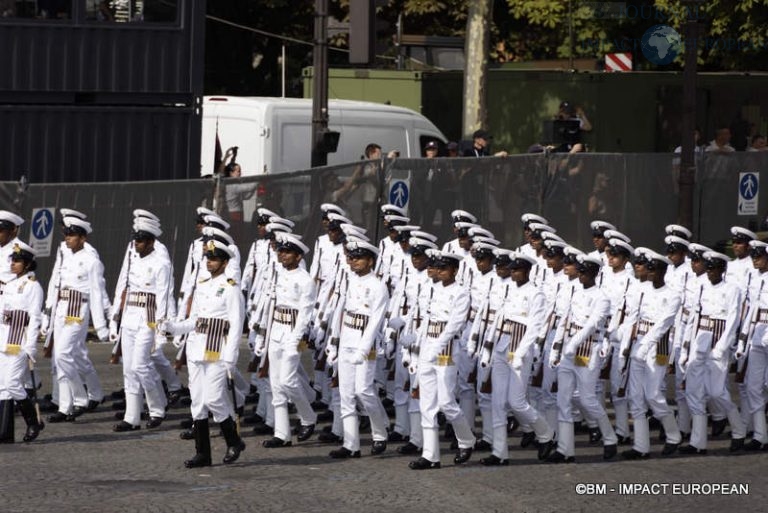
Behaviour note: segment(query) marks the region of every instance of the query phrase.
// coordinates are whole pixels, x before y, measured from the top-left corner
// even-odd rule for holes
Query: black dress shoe
[[[124,418],[125,416],[125,411],[123,410],[119,411],[117,411],[114,413],[114,417],[116,420],[120,420]]]
[[[474,448],[475,451],[486,452],[492,450],[492,445],[488,442],[482,439],[481,439],[477,441],[476,442]]]
[[[445,440],[451,440],[455,439],[455,433],[452,424],[448,423],[445,426],[444,435],[443,435]]]
[[[599,429],[600,428],[590,428],[589,431],[589,443],[594,445],[599,443],[602,439],[602,434]]]
[[[468,461],[471,457],[473,452],[473,448],[460,448],[457,453],[454,459],[454,464],[458,465],[462,464]]]
[[[488,456],[479,460],[480,464],[487,466],[509,466],[509,459],[502,459],[492,454]]]
[[[732,438],[731,441],[729,449],[730,452],[736,452],[744,449],[745,445],[745,439],[743,438]]]
[[[711,437],[717,437],[722,435],[725,430],[727,423],[727,419],[722,419],[720,420],[713,420],[712,422]]]
[[[193,458],[184,462],[185,468],[196,468],[208,466],[211,466],[212,462],[210,457],[206,457],[197,453]]]
[[[535,432],[527,432],[523,434],[521,438],[520,445],[522,448],[526,448],[533,444],[536,439],[536,435]]]
[[[150,417],[145,426],[149,429],[155,428],[159,427],[162,423],[164,419],[164,417]]]
[[[122,389],[117,391],[113,391],[110,395],[110,396],[113,400],[117,400],[124,399],[125,397],[125,393],[124,389]]]
[[[388,434],[388,441],[391,442],[402,442],[407,441],[407,437],[396,431],[390,431]]]
[[[101,403],[100,401],[90,400],[89,401],[87,407],[86,406],[87,411],[94,411]]]
[[[409,468],[414,470],[437,469],[441,468],[441,462],[431,462],[425,458],[421,457],[420,458],[409,463]]]
[[[333,420],[333,411],[330,409],[325,410],[325,411],[318,413],[317,418],[317,422],[328,422]]]
[[[606,460],[610,460],[614,458],[617,454],[617,445],[615,444],[612,444],[604,446],[603,459]]]
[[[743,449],[747,451],[763,451],[768,448],[768,444],[764,444],[753,438],[750,442],[744,445]]]
[[[311,405],[312,409],[319,412],[322,411],[328,410],[328,405],[325,403],[321,401],[315,401],[311,403]]]
[[[264,420],[260,415],[253,413],[255,414],[244,416],[242,420],[242,424],[247,425],[252,425],[265,422],[264,421]]]
[[[308,440],[313,434],[315,430],[315,424],[308,425],[300,425],[297,435],[297,440],[300,442]]]
[[[318,441],[325,443],[340,443],[344,440],[342,437],[338,436],[331,432],[321,432],[318,437]]]
[[[88,411],[87,406],[74,406],[72,412],[73,417],[78,417],[82,415]]]
[[[633,448],[626,451],[622,452],[621,457],[627,460],[634,460],[649,459],[649,453],[643,453],[638,451]]]
[[[189,429],[182,431],[180,434],[180,438],[183,440],[194,440],[195,438],[195,434],[194,429]]]
[[[617,444],[622,446],[631,445],[632,443],[632,438],[629,436],[625,436],[617,435]]]
[[[273,437],[273,438],[262,441],[262,446],[266,448],[273,448],[288,447],[292,446],[292,442],[290,440],[286,441],[278,437]]]
[[[514,417],[510,417],[508,420],[507,427],[507,431],[508,435],[509,435],[513,434],[515,430],[519,427],[519,423],[518,422]]]
[[[566,457],[565,455],[558,451],[553,452],[546,460],[547,463],[553,463],[557,464],[564,463],[575,463],[575,457],[571,456]]]
[[[193,425],[193,421],[194,422],[192,418],[188,418],[183,420],[180,422],[180,428],[183,429],[191,429]]]
[[[410,442],[409,442],[404,445],[397,448],[396,451],[400,454],[405,455],[409,455],[418,454],[423,450]]]
[[[699,449],[689,444],[688,446],[679,447],[678,451],[682,454],[689,455],[705,455],[708,451],[705,449]]]
[[[360,458],[361,454],[359,450],[354,452],[344,447],[339,447],[341,448],[330,451],[329,456],[334,459]]]
[[[182,391],[180,390],[175,390],[177,391],[172,391],[167,394],[167,403],[168,407],[176,405],[178,403],[182,396]]]
[[[665,443],[661,453],[662,456],[669,456],[673,454],[677,451],[680,444],[678,443]]]
[[[27,426],[26,432],[23,438],[23,442],[29,442],[33,441],[38,437],[40,432],[44,429],[45,425],[41,420],[39,424],[34,424]]]
[[[253,404],[258,403],[259,398],[259,394],[257,393],[250,393],[245,396],[245,403],[248,404]]]
[[[229,464],[235,462],[239,458],[240,454],[246,447],[245,443],[241,439],[237,444],[232,446],[228,446],[226,453],[223,459],[223,464]]]
[[[253,433],[259,435],[268,435],[273,433],[273,428],[269,426],[264,423],[260,423],[255,425],[253,429]]]
[[[140,430],[140,426],[135,426],[125,421],[121,421],[113,426],[113,432],[126,432]]]
[[[552,440],[546,442],[540,443],[538,447],[538,454],[537,456],[539,460],[544,460],[548,458],[552,451],[556,447],[556,443]]]
[[[387,446],[387,442],[385,441],[373,441],[371,450],[371,454],[373,455],[377,455],[382,453],[386,451]]]
[[[72,415],[68,415],[58,411],[47,418],[49,423],[74,422],[76,418]]]

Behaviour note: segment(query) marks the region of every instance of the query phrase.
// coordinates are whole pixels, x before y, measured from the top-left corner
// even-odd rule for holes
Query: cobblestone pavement
[[[602,462],[600,447],[590,446],[583,435],[577,435],[577,465],[548,465],[537,462],[534,451],[519,448],[519,435],[511,437],[510,467],[486,468],[477,463],[481,452],[463,467],[454,466],[447,442],[443,444],[442,470],[415,472],[406,467],[410,458],[396,454],[394,444],[381,456],[369,455],[370,434],[363,434],[363,458],[345,461],[332,460],[326,455],[332,447],[312,440],[288,448],[265,450],[260,443],[264,437],[255,435],[244,425],[246,448],[239,461],[227,466],[220,463],[226,448],[221,437],[213,438],[214,467],[187,470],[182,462],[194,454],[194,442],[179,439],[178,421],[189,412],[182,408],[170,409],[166,422],[159,429],[116,434],[110,429],[116,421],[109,401],[93,412],[83,415],[74,423],[48,424],[38,440],[31,444],[0,445],[0,511],[5,512],[186,512],[190,511],[397,512],[416,507],[425,511],[467,512],[520,511],[530,512],[687,511],[726,511],[747,506],[749,512],[761,510],[766,501],[768,453],[730,455],[725,437],[711,442],[709,456],[662,458],[657,456],[643,462]],[[107,393],[122,387],[121,367],[108,365],[110,344],[92,344],[88,346]],[[686,494],[691,489],[674,487],[682,482],[704,485],[703,492],[711,492],[709,484],[748,485],[748,495]],[[42,394],[50,390],[49,361],[41,359],[37,370],[43,381]],[[657,486],[631,494],[619,486],[628,484]],[[23,436],[23,419],[16,417],[17,441]],[[658,456],[660,443],[652,448]],[[174,348],[166,346],[170,357]]]

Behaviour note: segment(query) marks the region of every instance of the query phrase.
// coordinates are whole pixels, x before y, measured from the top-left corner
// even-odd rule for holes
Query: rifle
[[[493,277],[489,281],[489,286],[485,303],[486,306],[482,321],[482,334],[479,333],[471,336],[475,343],[475,349],[474,354],[477,354],[478,346],[480,340],[484,340],[485,335],[487,331],[487,327],[490,321],[490,296],[493,284]],[[467,379],[468,384],[476,384],[478,372],[478,362],[475,363]],[[469,355],[471,359],[474,355]]]
[[[231,372],[229,370],[227,373],[227,386],[231,392],[233,404],[233,409],[235,413],[235,421],[236,433],[239,435],[241,431],[241,420],[239,410],[237,406],[236,389],[234,379]],[[231,327],[229,329],[235,329],[237,328]]]
[[[411,397],[414,399],[420,399],[420,390],[418,380],[418,373],[414,373],[414,376],[411,388]],[[415,319],[414,318],[416,333],[418,333],[420,329],[422,320],[420,309],[420,302],[417,302],[417,315]],[[411,348],[412,357],[418,358],[420,353],[420,345],[418,345],[418,335],[417,338],[417,344]],[[431,303],[434,292],[434,288],[430,286],[429,306]],[[427,317],[429,317],[429,310],[427,313]]]
[[[553,341],[552,347],[552,351],[554,354],[554,365],[557,366],[561,362],[564,340],[564,339],[569,328],[569,324],[572,311],[572,301],[575,290],[575,286],[571,286],[571,292],[568,304],[568,310],[564,320],[564,327],[562,337],[558,340]],[[549,391],[554,394],[558,392],[558,387],[557,374],[555,373],[553,381]]]
[[[531,386],[541,388],[543,381],[544,367],[543,363],[544,353],[544,348],[547,336],[552,329],[552,323],[555,317],[556,301],[562,282],[558,282],[555,295],[555,300],[553,303],[552,308],[547,318],[546,327],[544,335],[537,338],[535,343],[539,348],[539,353],[540,357],[538,362],[534,366],[534,371],[531,380]]]
[[[421,282],[417,283],[416,306],[415,316],[411,318],[411,327],[409,331],[418,335],[418,330],[421,322],[420,315],[420,304]],[[403,391],[407,392],[411,392],[411,386],[410,371],[407,376],[403,387]],[[408,352],[409,360],[412,356],[412,352],[410,347],[403,349]],[[409,366],[404,363],[404,366],[408,367]]]
[[[395,379],[395,362],[397,351],[397,345],[400,333],[403,329],[401,328],[397,330],[393,330],[390,336],[391,339],[395,348],[394,352],[391,358],[387,358],[386,370],[389,370],[387,379],[390,381]],[[408,282],[409,273],[405,271],[405,276],[402,287],[402,299],[398,308],[400,315],[407,315],[408,309],[409,309],[408,302],[407,286]],[[385,318],[390,319],[389,312]]]
[[[337,254],[334,266],[335,266],[334,277],[332,282],[329,286],[326,298],[321,304],[319,299],[316,303],[315,308],[318,312],[315,318],[315,322],[320,321],[320,328],[323,332],[323,336],[320,340],[315,339],[314,343],[315,349],[315,365],[314,370],[321,371],[325,369],[327,361],[327,355],[325,351],[325,342],[335,331],[329,328],[328,323],[325,319],[327,309],[331,314],[331,319],[339,302],[339,297],[342,281],[345,276],[339,264],[339,255]]]
[[[612,367],[612,362],[613,346],[611,343],[608,353],[606,357],[607,361],[606,365],[602,368],[598,379],[610,380],[610,378]],[[623,323],[626,316],[627,294],[630,283],[630,279],[627,279],[624,294],[624,298],[617,325],[617,330]],[[608,325],[607,322],[606,331],[606,336],[608,335],[607,331]]]
[[[264,348],[261,360],[258,366],[258,378],[266,378],[269,374],[269,357],[268,352],[269,344],[273,323],[274,312],[276,304],[276,293],[277,269],[275,268],[272,273],[271,289],[269,297],[269,302],[267,310],[266,329],[265,335]]]
[[[182,335],[180,344],[174,362],[173,366],[175,370],[180,370],[187,363],[186,344],[189,334]],[[192,288],[188,297],[185,309],[184,319],[188,319],[190,315],[194,297],[196,290],[200,269],[202,265],[202,256],[200,260],[197,264],[197,268],[195,271]]]
[[[737,361],[735,381],[737,383],[744,383],[749,361],[749,351],[756,323],[758,318],[759,304],[759,298],[761,294],[764,283],[762,279],[757,297],[757,301],[751,317],[747,331],[744,335],[740,331],[739,338],[740,342],[744,343],[744,356]]]
[[[337,302],[333,311],[334,313],[328,331],[331,335],[336,332],[337,336],[327,335],[330,337],[328,343],[335,348],[334,352],[337,356],[338,361],[338,350],[340,339],[340,335],[342,327],[344,311],[346,300],[346,288],[343,293],[339,290]],[[329,370],[329,374],[331,378],[331,388],[338,388],[338,362],[335,362]],[[339,284],[339,289],[344,285],[346,278],[346,274],[342,274]]]
[[[690,350],[691,342],[695,340],[701,326],[702,298],[704,285],[701,284],[698,305],[695,320],[695,329],[690,339],[686,340],[683,340],[683,348],[686,352],[686,360],[680,362],[681,370],[690,358]],[[686,378],[684,376],[681,382],[681,389],[685,391],[686,385]]]
[[[634,324],[633,324],[628,345],[623,355],[625,358],[624,364],[621,369],[620,384],[616,395],[621,398],[626,396],[626,391],[629,378],[629,369],[631,358],[631,352],[635,341],[637,337],[638,326],[641,319],[641,310],[644,294],[644,292],[642,292],[639,299],[637,317]]]
[[[38,401],[37,392],[37,385],[35,377],[34,364],[32,358],[28,357],[28,366],[30,373],[31,382],[32,386],[31,399],[34,405],[36,415],[37,423],[40,427],[43,423],[42,418]]]
[[[58,283],[56,287],[56,296],[51,310],[46,311],[49,321],[44,343],[43,352],[45,358],[52,358],[54,340],[53,334],[54,328],[54,317],[56,314],[59,300],[59,296],[61,292],[61,280],[62,278],[61,267],[59,267],[59,276]],[[61,246],[59,248],[59,261],[63,266],[63,254]]]
[[[484,348],[489,350],[491,354],[491,360],[489,360],[489,370],[485,381],[481,383],[480,392],[486,394],[492,393],[492,368],[491,364],[493,350],[495,345],[499,340],[502,335],[502,329],[504,318],[500,315],[502,314],[504,305],[508,296],[509,288],[509,284],[507,284],[505,288],[505,293],[501,304],[497,310],[497,314],[496,319],[501,321],[497,330],[496,338],[495,342],[484,342]]]
[[[126,301],[129,285],[130,272],[132,261],[132,251],[134,247],[133,240],[128,247],[128,264],[126,274],[126,283],[121,295],[121,301],[120,306],[113,316],[113,319],[117,326],[117,331],[118,335],[111,352],[110,363],[115,365],[120,363],[120,359],[122,355],[121,340],[121,323]]]

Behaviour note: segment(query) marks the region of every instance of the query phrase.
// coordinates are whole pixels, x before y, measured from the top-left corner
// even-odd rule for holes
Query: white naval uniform
[[[753,440],[758,440],[762,445],[768,443],[768,435],[766,427],[765,407],[766,403],[765,388],[766,376],[768,372],[768,273],[756,273],[752,280],[749,292],[749,311],[745,317],[742,327],[741,333],[746,341],[747,347],[743,346],[740,338],[739,352],[745,353],[748,358],[744,381],[745,394],[741,397],[747,400],[741,403],[742,417],[746,414],[751,418],[753,426]]]
[[[56,365],[57,378],[59,385],[59,412],[71,415],[73,406],[88,405],[88,397],[78,364],[79,357],[85,350],[85,340],[87,335],[89,319],[92,318],[94,327],[98,333],[107,331],[107,323],[104,313],[103,280],[104,266],[94,253],[82,249],[64,258],[60,270],[60,286],[53,323],[54,337],[53,357]],[[69,296],[73,290],[82,294],[83,301],[78,312],[73,306],[71,310]]]
[[[670,332],[680,306],[680,295],[678,290],[666,285],[656,289],[649,280],[642,285],[642,304],[639,297],[633,293],[634,302],[630,306],[626,322],[628,326],[636,325],[636,341],[631,341],[631,329],[624,332],[620,354],[624,355],[624,349],[632,343],[627,391],[634,429],[634,450],[645,455],[650,452],[649,422],[646,415],[648,408],[652,410],[654,416],[661,422],[666,434],[666,444],[680,444],[681,435],[673,414],[667,403],[663,389],[663,384],[672,355],[673,345]]]
[[[348,285],[345,295],[343,308],[338,308],[334,316],[342,316],[333,323],[341,326],[338,353],[338,375],[340,403],[340,411],[343,427],[344,447],[353,452],[360,451],[359,419],[357,413],[357,403],[360,403],[370,419],[373,441],[387,441],[388,418],[375,389],[374,378],[376,367],[376,353],[375,340],[382,327],[388,298],[386,287],[372,271],[364,276],[359,276],[351,271],[348,275]]]
[[[420,430],[421,423],[419,418],[416,418],[417,422],[411,422],[411,410],[409,406],[414,401],[414,413],[418,414],[418,402],[412,400],[410,390],[404,389],[409,380],[409,370],[401,363],[404,349],[402,343],[402,336],[405,332],[406,324],[409,314],[415,310],[418,299],[418,292],[427,285],[428,278],[426,270],[418,271],[410,266],[390,300],[388,309],[391,313],[388,325],[393,332],[399,334],[393,357],[395,372],[393,400],[395,411],[395,418],[394,431],[404,436],[409,436],[413,439],[412,432]],[[418,440],[422,440],[419,434]]]
[[[186,341],[192,416],[194,420],[208,419],[208,412],[212,413],[214,422],[220,423],[230,417],[234,417],[234,407],[227,385],[228,373],[235,368],[239,354],[239,345],[244,317],[244,308],[242,295],[236,281],[222,273],[214,278],[205,278],[197,286],[189,318],[183,321],[169,322],[167,328],[171,334],[191,333]],[[206,351],[208,336],[207,331],[213,322],[227,321],[228,327],[220,338],[211,337],[213,343],[220,343],[220,351]]]
[[[81,377],[87,390],[87,397],[75,397],[75,406],[87,407],[89,401],[102,402],[104,395],[100,380],[88,353],[87,347],[84,343],[75,353],[75,359]],[[45,305],[46,309],[52,308],[55,303],[59,288],[59,274],[63,260],[72,255],[72,251],[66,247],[66,243],[62,240],[56,254],[56,258],[49,283]],[[52,358],[51,372],[53,381],[52,392],[53,402],[58,403],[58,381],[56,377],[56,367],[55,358]],[[105,281],[102,275],[101,286],[105,312],[109,312],[111,307]],[[82,250],[92,253],[95,258],[99,259],[98,251],[86,241]]]
[[[3,246],[0,246],[0,292],[2,294],[3,284],[17,277],[11,270],[10,265],[11,261],[11,257],[14,252],[15,243],[20,242],[20,238],[16,237]]]
[[[615,417],[615,426],[616,434],[623,437],[629,437],[628,406],[627,397],[619,397],[617,393],[620,385],[621,377],[620,353],[619,349],[620,341],[616,333],[623,306],[626,315],[626,298],[632,285],[636,282],[632,271],[626,269],[616,272],[608,267],[603,269],[598,281],[600,288],[604,291],[610,302],[609,313],[606,322],[607,329],[605,333],[613,349],[611,354],[610,383],[611,400],[614,407]]]
[[[126,408],[124,421],[134,426],[140,425],[142,404],[142,390],[146,398],[149,412],[151,418],[163,418],[165,414],[166,399],[160,377],[154,366],[151,356],[156,349],[156,322],[166,317],[169,299],[168,291],[171,279],[171,267],[168,259],[155,249],[143,257],[129,247],[125,263],[119,275],[113,303],[116,309],[120,307],[122,296],[125,292],[125,303],[122,314],[121,335],[123,373],[126,398]],[[113,311],[112,318],[118,313]]]
[[[270,366],[269,370],[275,421],[274,436],[284,441],[291,441],[291,430],[289,421],[288,400],[294,403],[302,425],[306,426],[315,424],[317,416],[313,410],[302,386],[299,371],[301,354],[298,345],[308,328],[315,295],[314,283],[306,270],[299,268],[291,270],[282,269],[275,287],[275,308],[270,333],[268,350]]]
[[[558,385],[557,400],[559,413],[558,440],[558,452],[567,457],[575,456],[572,405],[574,392],[578,391],[579,399],[584,414],[597,422],[603,437],[604,445],[612,445],[617,443],[617,438],[606,413],[596,396],[596,386],[600,369],[600,336],[610,309],[610,301],[603,291],[595,285],[589,288],[576,288],[570,303],[570,311],[559,323],[554,340],[563,340],[562,354],[557,373]],[[550,358],[550,364],[553,364],[554,353]],[[577,354],[583,356],[577,359]]]
[[[6,282],[0,298],[0,355],[0,400],[12,400],[21,401],[27,398],[24,382],[28,366],[28,358],[34,358],[36,353],[36,344],[41,323],[41,316],[44,294],[41,286],[32,273],[27,273],[18,277],[14,277]],[[26,320],[26,326],[22,323]]]
[[[548,316],[544,321],[543,329],[540,336],[544,338],[544,346],[543,353],[539,358],[541,362],[542,381],[540,388],[530,386],[529,391],[530,402],[546,419],[549,426],[554,428],[557,424],[557,396],[552,390],[553,383],[557,381],[557,367],[553,368],[548,364],[558,323],[566,314],[569,308],[569,303],[576,287],[582,287],[577,279],[570,280],[562,271],[553,274],[551,279],[544,284],[543,290],[546,300],[546,311]]]
[[[468,421],[459,407],[455,397],[457,378],[457,369],[453,362],[454,355],[459,349],[455,343],[463,328],[469,306],[469,292],[457,282],[447,286],[436,282],[433,287],[433,295],[421,327],[421,346],[419,351],[418,374],[423,435],[423,450],[422,457],[432,462],[438,462],[440,458],[438,435],[437,412],[442,411],[448,421],[453,425],[459,448],[463,449],[474,447],[475,439]]]
[[[536,340],[542,330],[546,315],[545,306],[545,297],[541,289],[530,281],[521,286],[511,285],[509,294],[503,305],[502,310],[496,317],[490,336],[496,339],[493,347],[492,364],[493,444],[493,454],[502,460],[508,459],[507,427],[507,416],[510,409],[519,423],[532,427],[540,443],[552,440],[553,431],[542,416],[530,404],[527,399],[527,392],[533,359],[537,350]],[[487,335],[486,340],[493,343]]]
[[[492,398],[490,393],[482,392],[483,386],[489,379],[490,365],[486,366],[481,365],[481,359],[477,357],[483,353],[483,341],[492,331],[497,312],[501,309],[510,289],[514,285],[509,277],[503,279],[494,274],[489,280],[490,291],[488,297],[484,299],[470,327],[470,334],[467,339],[467,352],[475,359],[474,363],[477,367],[476,389],[482,424],[482,439],[491,445],[493,441],[493,425]]]
[[[706,449],[707,440],[706,425],[706,403],[708,399],[727,415],[731,429],[732,439],[745,438],[746,428],[737,407],[732,401],[727,386],[727,379],[730,351],[730,347],[736,339],[740,310],[741,294],[737,285],[722,281],[714,286],[707,278],[703,283],[702,294],[700,299],[701,309],[700,316],[689,323],[687,339],[692,340],[689,353],[680,357],[687,357],[686,380],[686,393],[693,420],[690,445],[701,450]]]

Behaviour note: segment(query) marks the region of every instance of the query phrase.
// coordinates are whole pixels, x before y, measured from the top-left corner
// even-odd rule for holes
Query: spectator
[[[730,145],[731,133],[730,127],[721,127],[716,130],[715,137],[704,150],[705,152],[728,153],[734,152],[736,150]]]
[[[483,129],[478,129],[473,134],[473,142],[472,147],[465,149],[462,156],[467,157],[479,157],[490,156],[490,150],[489,145],[493,137],[489,132]],[[505,157],[509,154],[503,150],[493,154],[493,156],[500,157]]]
[[[410,206],[411,218],[415,223],[424,226],[432,225],[443,227],[448,226],[452,223],[451,212],[456,206],[456,178],[452,169],[443,160],[435,160],[438,153],[438,146],[436,142],[432,141],[425,146],[425,157],[429,159],[423,204],[431,207],[423,211],[420,206],[422,202],[413,202]],[[458,145],[454,143],[448,143],[453,145],[453,149],[448,151],[453,151],[456,157],[458,153]]]
[[[364,154],[364,163],[356,167],[349,179],[338,189],[333,193],[332,202],[344,203],[356,190],[360,192],[361,210],[360,215],[363,220],[375,219],[376,214],[375,210],[379,191],[379,170],[381,166],[378,161],[382,159],[382,147],[375,143],[371,143],[366,146]],[[392,159],[399,156],[399,151],[392,150],[387,153],[387,158]]]
[[[458,157],[459,155],[459,147],[457,143],[453,141],[451,141],[446,145],[446,149],[447,157],[452,158]]]
[[[755,134],[751,139],[751,144],[746,151],[753,152],[764,151],[768,150],[766,136],[759,134]]]
[[[559,145],[548,147],[551,151],[563,153],[577,153],[586,151],[586,147],[582,141],[582,136],[583,132],[591,132],[592,126],[583,109],[581,106],[574,106],[571,102],[566,100],[561,103],[557,112],[554,117],[555,121],[571,121],[578,122],[578,128],[572,127],[567,123],[565,127],[559,128],[555,127],[555,130],[563,130],[560,134]]]

